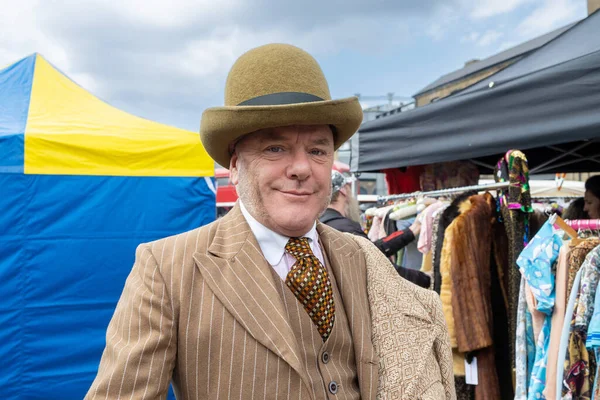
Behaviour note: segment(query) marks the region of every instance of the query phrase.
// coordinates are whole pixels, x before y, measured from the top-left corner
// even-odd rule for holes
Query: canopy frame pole
[[[541,164],[530,170],[530,175],[538,172],[544,170],[544,168],[567,156],[572,154],[590,145],[595,140],[586,141],[586,142],[568,151],[564,150],[564,153],[557,156]]]
[[[566,150],[556,146],[550,145],[552,146],[546,146],[549,148],[558,152],[564,153],[568,151]],[[587,156],[585,156],[579,153],[574,152],[572,155],[583,158]],[[597,140],[593,139],[595,140],[591,140],[592,143],[596,142]],[[600,164],[600,161],[599,162]]]
[[[476,165],[489,169],[493,172],[495,168],[495,166],[491,165],[485,163],[474,159],[471,159],[467,161],[469,161]]]
[[[546,168],[542,169],[536,172],[543,172],[550,169],[554,169],[572,164],[583,161],[590,161],[595,162],[600,164],[600,158],[599,160],[597,155],[593,157],[583,157],[579,159],[567,161],[564,162],[559,164],[551,165]]]

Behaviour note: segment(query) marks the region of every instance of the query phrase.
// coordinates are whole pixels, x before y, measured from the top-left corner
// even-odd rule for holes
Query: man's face
[[[331,171],[334,154],[334,141],[331,129],[325,125],[318,126],[295,126],[274,128],[253,133],[242,139],[236,146],[235,152],[231,159],[230,167],[232,183],[236,185],[239,197],[253,217],[270,229],[285,236],[296,237],[301,236],[308,232],[318,217],[328,207],[331,191]]]

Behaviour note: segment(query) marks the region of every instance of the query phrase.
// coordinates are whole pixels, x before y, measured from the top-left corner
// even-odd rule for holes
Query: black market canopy
[[[512,65],[477,83],[438,102],[364,123],[359,130],[358,137],[352,148],[351,170],[355,172],[373,172],[386,169],[457,160],[471,160],[480,167],[482,173],[489,173],[499,158],[508,150],[519,149],[527,155],[531,173],[600,171],[600,10],[575,25],[537,50]]]

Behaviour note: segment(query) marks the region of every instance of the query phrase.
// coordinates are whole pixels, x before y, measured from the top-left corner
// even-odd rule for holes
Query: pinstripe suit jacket
[[[273,274],[238,206],[221,219],[194,231],[138,246],[136,260],[107,331],[107,341],[96,378],[85,399],[165,399],[171,379],[178,399],[310,398],[309,381],[299,356],[300,352],[275,284]],[[324,251],[328,255],[346,311],[353,338],[361,398],[374,399],[377,395],[379,360],[372,341],[372,329],[367,284],[366,261],[360,246],[352,238],[319,223],[317,227]],[[402,398],[418,398],[424,389],[407,381],[407,387],[415,388],[403,392]],[[411,319],[411,330],[418,321],[426,321],[417,327],[420,332],[426,332],[431,324],[430,315],[420,315],[421,319]],[[423,352],[408,348],[394,350],[408,355],[412,361]],[[426,369],[429,360],[417,361],[418,365],[410,365],[410,371]],[[413,315],[415,308],[407,305],[402,314]],[[427,313],[421,307],[416,313]]]

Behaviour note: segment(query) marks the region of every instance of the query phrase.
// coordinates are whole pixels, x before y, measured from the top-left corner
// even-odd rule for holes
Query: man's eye
[[[315,149],[310,152],[312,155],[321,156],[326,154],[323,150],[317,149]]]
[[[266,149],[268,150],[266,151],[276,153],[283,151],[283,148],[278,146],[272,146]]]

